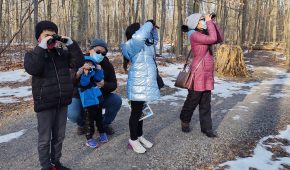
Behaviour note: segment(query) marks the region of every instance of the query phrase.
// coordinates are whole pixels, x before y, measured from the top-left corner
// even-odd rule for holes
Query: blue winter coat
[[[156,100],[160,98],[160,93],[157,82],[157,74],[156,65],[154,59],[154,47],[158,41],[158,35],[156,29],[153,29],[153,26],[151,22],[146,22],[140,29],[133,34],[132,39],[121,45],[123,56],[126,57],[131,62],[131,66],[128,73],[127,88],[127,96],[129,100],[136,101],[152,101]],[[148,46],[144,43],[147,38],[152,42],[153,38],[155,45]]]
[[[98,82],[103,80],[104,79],[104,75],[103,70],[94,69],[89,72],[88,75],[82,74],[80,80],[80,86],[79,90],[81,102],[82,102],[82,106],[85,108],[90,106],[97,105],[100,103],[99,99],[102,94],[100,89],[96,86],[95,82]]]

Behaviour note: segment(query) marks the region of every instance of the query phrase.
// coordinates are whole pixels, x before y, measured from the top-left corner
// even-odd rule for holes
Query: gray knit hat
[[[104,40],[100,39],[95,39],[91,42],[90,47],[91,49],[97,46],[100,46],[105,48],[108,53],[108,46],[106,42]]]
[[[197,26],[199,21],[202,16],[203,15],[199,13],[196,13],[192,14],[185,19],[185,23],[189,28],[190,29],[195,29]]]

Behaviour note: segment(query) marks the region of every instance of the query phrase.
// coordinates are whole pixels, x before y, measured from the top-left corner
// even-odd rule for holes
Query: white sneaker
[[[151,142],[147,140],[142,136],[138,138],[139,142],[142,144],[144,144],[142,145],[146,148],[152,148],[153,144]]]
[[[129,139],[128,149],[129,147],[129,149],[133,149],[133,151],[135,151],[137,153],[145,153],[146,151],[146,150],[141,144],[139,141],[140,140],[133,140]]]

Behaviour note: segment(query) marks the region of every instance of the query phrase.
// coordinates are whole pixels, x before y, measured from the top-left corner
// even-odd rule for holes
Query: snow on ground
[[[258,104],[260,102],[256,101],[253,101],[250,103],[254,104]]]
[[[23,82],[29,79],[30,77],[30,75],[25,72],[24,69],[20,69],[20,70],[9,71],[5,72],[0,72],[0,78],[1,76],[0,83],[11,82]]]
[[[239,117],[241,116],[237,115],[233,117],[232,116],[233,120],[239,120],[241,118]]]
[[[274,147],[281,147],[286,153],[290,154],[290,146],[286,146],[282,143],[279,141],[288,140],[289,143],[290,137],[290,125],[288,125],[286,130],[279,133],[281,134],[274,136],[270,136],[262,138],[258,143],[255,149],[254,148],[254,153],[251,157],[243,158],[239,158],[238,156],[236,160],[226,162],[219,165],[217,169],[223,167],[226,169],[233,170],[242,170],[254,168],[261,170],[274,170],[283,169],[282,164],[290,166],[290,158],[285,156],[286,157],[280,156],[276,158],[278,159],[273,159],[274,153],[270,151]],[[270,139],[277,142],[265,142]]]
[[[30,86],[25,86],[16,88],[5,87],[1,87],[0,90],[0,103],[12,103],[19,102],[19,100],[15,98],[18,97],[27,97],[32,95]],[[0,72],[0,78],[1,76],[0,83],[17,82],[22,82],[27,81],[30,77],[30,75],[25,72],[24,69],[18,69],[20,70],[8,71],[4,72]]]
[[[31,86],[22,86],[24,87],[12,88],[8,87],[4,87],[0,88],[0,97],[7,96],[21,97],[25,97],[30,96],[32,95],[31,88]]]
[[[9,142],[13,140],[14,139],[16,139],[23,135],[26,131],[26,129],[23,129],[23,130],[16,132],[4,135],[0,135],[0,143]]]
[[[4,104],[11,103],[16,103],[20,101],[14,98],[8,97],[2,97],[4,98],[0,98],[0,103],[6,103]]]

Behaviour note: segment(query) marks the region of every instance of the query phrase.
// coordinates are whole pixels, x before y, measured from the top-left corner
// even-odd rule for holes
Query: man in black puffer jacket
[[[65,137],[65,131],[67,116],[67,106],[71,103],[73,91],[73,85],[70,76],[69,68],[77,68],[83,65],[83,56],[79,46],[68,37],[63,36],[57,41],[60,41],[67,46],[67,50],[55,47],[56,43],[53,39],[53,35],[58,33],[58,28],[53,22],[47,21],[40,21],[35,28],[35,36],[39,43],[33,50],[25,54],[24,63],[25,70],[32,76],[32,90],[34,102],[34,109],[37,114],[38,126],[38,147],[39,159],[42,169],[50,169],[54,168],[59,169],[68,169],[61,165],[60,160],[63,141]]]

